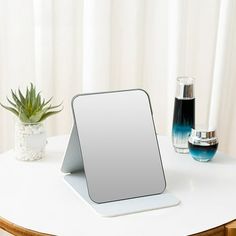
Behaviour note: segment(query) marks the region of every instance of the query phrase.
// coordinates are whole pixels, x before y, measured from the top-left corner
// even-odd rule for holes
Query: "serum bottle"
[[[195,107],[194,84],[194,79],[190,77],[178,77],[177,79],[176,94],[174,108],[173,120],[172,131],[172,141],[174,148],[177,153],[187,153],[189,152],[188,145],[188,140],[191,133],[191,129],[196,127],[195,126]]]

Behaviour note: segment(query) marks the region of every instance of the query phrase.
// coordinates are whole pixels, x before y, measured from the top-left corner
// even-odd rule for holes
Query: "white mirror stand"
[[[157,139],[155,133],[155,129],[151,113],[151,105],[147,94],[141,90],[131,90],[129,91],[120,91],[96,94],[78,95],[73,101],[79,100],[74,105],[74,122],[61,170],[68,175],[64,177],[67,184],[89,205],[98,213],[103,216],[115,216],[150,210],[163,208],[178,205],[180,201],[171,194],[162,190],[165,182],[164,176]],[[96,157],[92,151],[92,156],[88,154],[88,148],[96,148],[100,139],[101,141]],[[128,169],[126,176],[122,176],[122,171],[115,173],[117,165],[121,167],[125,172],[127,167]],[[116,149],[118,144],[126,158],[120,158],[124,155],[116,155],[120,150]],[[108,137],[110,141],[110,150],[107,151],[105,141]],[[100,110],[105,114],[99,119],[96,115]],[[94,133],[94,129],[89,128],[95,123],[94,127],[98,127],[98,133]],[[126,129],[129,137],[125,143],[122,138],[126,136]],[[111,186],[114,190],[102,188],[98,186]],[[125,109],[125,115],[123,122],[121,112]],[[122,132],[118,138],[111,135]],[[113,117],[108,114],[111,109],[113,114],[117,112]],[[121,128],[117,131],[117,127],[112,131],[114,124]],[[144,146],[141,148],[136,148],[138,143]],[[140,116],[136,118],[136,112],[139,112]],[[94,139],[93,135],[98,135],[99,138]],[[127,149],[127,142],[132,146]],[[142,166],[145,172],[139,171]],[[142,135],[138,132],[140,126]],[[134,134],[132,137],[133,130],[137,130]],[[116,151],[113,156],[113,147]],[[113,183],[107,180],[112,178]],[[108,132],[106,132],[106,124],[108,128]],[[130,126],[134,126],[129,132]],[[134,119],[137,124],[133,124]],[[143,154],[139,153],[144,150]],[[112,162],[116,163],[115,167]],[[113,102],[112,106],[109,102]],[[123,132],[119,130],[123,128]],[[94,143],[90,143],[92,139]],[[90,159],[90,163],[86,158]],[[100,177],[100,181],[96,182]],[[126,182],[130,182],[129,186]],[[91,190],[93,194],[91,197]]]

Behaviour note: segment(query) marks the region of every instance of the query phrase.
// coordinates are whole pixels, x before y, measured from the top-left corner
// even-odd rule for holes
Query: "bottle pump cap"
[[[181,99],[190,99],[194,98],[194,83],[195,79],[193,77],[189,77],[185,76],[187,77],[177,77],[176,95],[176,98]]]

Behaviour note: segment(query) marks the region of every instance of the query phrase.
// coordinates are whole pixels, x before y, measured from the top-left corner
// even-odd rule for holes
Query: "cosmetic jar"
[[[218,146],[218,140],[216,136],[216,131],[214,130],[208,131],[210,130],[201,130],[193,129],[192,128],[190,137],[188,141],[188,145],[190,154],[195,160],[202,162],[206,162],[211,160],[214,156],[217,150]]]

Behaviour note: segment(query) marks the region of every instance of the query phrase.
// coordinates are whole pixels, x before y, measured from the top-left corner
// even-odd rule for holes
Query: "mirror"
[[[101,203],[138,197],[162,193],[166,185],[153,119],[151,110],[151,106],[148,94],[143,90],[131,90],[101,93],[79,95],[73,98],[72,105],[75,122],[77,129],[86,178],[90,198],[97,203]]]

